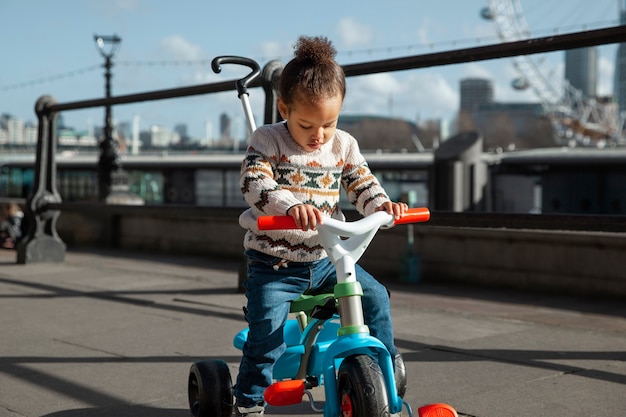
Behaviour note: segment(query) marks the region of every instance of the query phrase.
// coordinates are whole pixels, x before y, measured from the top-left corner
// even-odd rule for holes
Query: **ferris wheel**
[[[521,55],[513,58],[513,64],[519,76],[512,83],[512,87],[519,90],[530,89],[538,99],[553,125],[557,144],[564,145],[602,146],[608,143],[622,142],[624,136],[616,107],[610,103],[606,103],[594,97],[588,97],[574,87],[551,67],[545,55]],[[493,22],[499,38],[504,42],[512,42],[530,39],[531,32],[523,12],[520,0],[488,0],[488,6],[481,11],[481,16]]]

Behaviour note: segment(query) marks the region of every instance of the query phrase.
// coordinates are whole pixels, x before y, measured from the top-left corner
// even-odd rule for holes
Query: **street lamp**
[[[111,106],[108,102],[105,107],[104,134],[99,146],[101,151],[98,165],[99,199],[104,202],[111,192],[113,181],[113,172],[119,173],[121,166],[116,142],[112,136],[112,115]],[[94,34],[94,40],[100,53],[105,60],[105,93],[108,100],[111,96],[111,69],[113,65],[112,59],[118,48],[121,42],[121,38],[117,35],[109,36],[103,36]]]

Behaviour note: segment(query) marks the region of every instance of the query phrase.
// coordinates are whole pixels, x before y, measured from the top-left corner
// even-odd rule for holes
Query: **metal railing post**
[[[35,171],[34,188],[32,195],[28,197],[25,213],[27,226],[27,231],[17,247],[17,263],[22,264],[37,262],[64,262],[66,246],[57,233],[56,228],[56,222],[60,214],[60,210],[52,210],[47,206],[51,203],[61,203],[61,198],[56,187],[56,157],[57,140],[55,127],[57,112],[51,111],[50,107],[55,104],[55,100],[49,96],[42,96],[36,103],[35,109],[38,119],[38,136]]]

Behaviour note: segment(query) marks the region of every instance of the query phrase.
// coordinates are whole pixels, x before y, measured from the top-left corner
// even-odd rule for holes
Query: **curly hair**
[[[342,68],[334,59],[337,52],[331,42],[325,37],[312,37],[300,36],[294,46],[294,57],[284,68],[281,75],[278,88],[278,93],[287,106],[291,105],[297,100],[305,100],[313,104],[320,99],[334,97],[339,94],[343,100],[346,90],[345,75]]]

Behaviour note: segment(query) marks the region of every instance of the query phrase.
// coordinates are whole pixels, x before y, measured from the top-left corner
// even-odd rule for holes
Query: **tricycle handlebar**
[[[257,223],[259,230],[274,230],[297,229],[296,223],[292,217],[287,215],[281,216],[258,216]],[[422,208],[409,208],[401,218],[393,222],[394,225],[422,222],[428,221],[430,217],[430,212],[428,208],[420,207]]]

